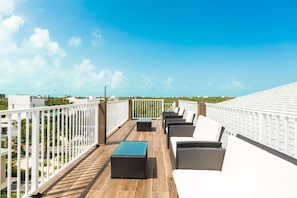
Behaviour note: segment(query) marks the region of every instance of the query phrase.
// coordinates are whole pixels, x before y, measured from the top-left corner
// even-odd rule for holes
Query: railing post
[[[7,163],[8,161],[7,170],[7,197],[10,198],[11,196],[11,185],[12,179],[11,181],[12,173],[12,119],[11,115],[9,115],[8,120],[8,129],[7,133],[8,137],[8,150]],[[5,164],[2,164],[1,167],[1,169],[3,165],[5,168]],[[2,139],[1,142],[2,144]]]
[[[129,120],[132,120],[132,101],[130,98],[128,104],[129,105],[128,110],[128,114],[129,112],[128,116]]]
[[[176,102],[175,106],[178,107],[179,107],[179,99],[177,99]]]
[[[105,144],[106,142],[106,110],[107,110],[106,106],[107,106],[105,102],[104,101],[100,101],[99,108],[99,132],[98,139],[99,137],[98,142],[100,144]]]
[[[198,108],[197,113],[198,115],[197,116],[201,115],[206,116],[206,104],[204,103],[198,103]]]
[[[39,163],[39,111],[37,111],[32,113],[32,175],[31,182],[32,180],[31,193],[29,194],[36,194],[38,191],[38,187],[39,169],[38,171]]]
[[[99,116],[100,102],[97,106],[96,104],[95,111],[95,119],[94,117],[95,121],[94,123],[95,127],[95,134],[96,146],[99,146],[99,125],[100,119],[99,121]]]

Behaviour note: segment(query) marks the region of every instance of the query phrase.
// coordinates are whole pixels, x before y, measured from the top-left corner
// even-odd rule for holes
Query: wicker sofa
[[[167,142],[169,150],[172,165],[173,169],[176,168],[191,168],[196,160],[200,160],[201,156],[201,147],[208,148],[221,148],[221,143],[220,141],[224,128],[221,124],[213,120],[199,114],[197,121],[196,126],[184,125],[177,125],[169,126],[167,137]],[[213,164],[215,170],[218,165]],[[209,168],[208,163],[205,167]]]
[[[233,136],[229,136],[226,150],[224,149],[215,149],[216,155],[208,157],[210,164],[218,156],[221,156],[222,161],[221,166],[218,170],[201,170],[198,162],[195,169],[177,169],[173,171],[173,176],[176,186],[179,198],[189,198],[193,197],[206,198],[220,197],[237,198],[243,197],[250,198],[261,198],[265,197],[274,198],[284,197],[289,198],[297,198],[297,190],[296,186],[297,182],[297,161],[296,159],[281,153],[242,136],[238,135],[237,137]]]

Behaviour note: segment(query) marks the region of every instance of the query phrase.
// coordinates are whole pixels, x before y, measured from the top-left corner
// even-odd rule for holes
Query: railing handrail
[[[258,113],[270,114],[278,116],[283,116],[293,118],[297,117],[297,113],[286,111],[270,110],[259,108],[242,107],[234,106],[223,105],[210,103],[206,103],[207,106],[209,106],[223,108],[227,108],[236,110],[247,111]]]
[[[39,111],[51,110],[67,108],[72,107],[85,106],[85,105],[89,106],[91,105],[98,104],[101,102],[97,101],[99,102],[92,102],[77,104],[58,105],[52,106],[36,107],[30,108],[18,109],[4,110],[0,110],[0,115],[8,114],[23,113]]]
[[[129,101],[129,99],[126,99],[124,100],[111,101],[107,101],[107,103],[117,103]]]

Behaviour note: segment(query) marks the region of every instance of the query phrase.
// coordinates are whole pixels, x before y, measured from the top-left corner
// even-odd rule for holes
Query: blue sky
[[[51,95],[56,96],[69,95],[90,96],[88,95],[101,96],[106,85],[108,95],[125,96],[240,96],[297,81],[297,2],[292,0],[268,1],[203,0],[186,0],[180,1],[170,0],[127,0],[123,1],[99,0],[0,0],[0,92],[7,94]]]

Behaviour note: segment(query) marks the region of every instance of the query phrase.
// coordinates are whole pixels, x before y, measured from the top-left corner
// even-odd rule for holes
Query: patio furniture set
[[[195,114],[189,110],[184,116],[185,108],[179,108],[172,112],[163,112],[163,118],[162,125],[167,138],[167,146],[169,150],[173,171],[173,177],[179,198],[204,197],[256,197],[297,197],[297,190],[296,186],[297,180],[297,159],[293,158],[247,138],[238,134],[236,136],[230,135],[228,138],[227,148],[222,148],[221,139],[224,129],[221,124],[204,116],[200,115],[195,119]],[[111,178],[146,178],[147,146],[147,142],[132,142],[126,141],[120,143],[118,147],[113,153],[111,159],[112,169]],[[137,121],[137,131],[151,131],[151,119],[141,119]]]

